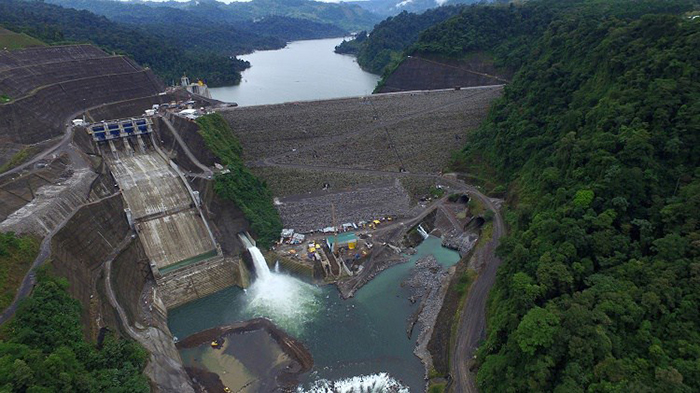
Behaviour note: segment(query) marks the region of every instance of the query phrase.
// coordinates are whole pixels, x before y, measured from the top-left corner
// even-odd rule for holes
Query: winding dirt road
[[[450,363],[452,380],[450,387],[450,391],[458,393],[477,392],[475,376],[469,369],[478,346],[485,336],[486,317],[485,313],[486,303],[490,290],[495,282],[496,272],[502,261],[495,254],[495,250],[505,232],[505,226],[500,212],[491,199],[472,187],[470,194],[476,197],[494,213],[492,237],[490,241],[479,248],[474,257],[482,261],[484,267],[470,288],[466,305],[461,314],[458,327],[455,347],[453,349]]]

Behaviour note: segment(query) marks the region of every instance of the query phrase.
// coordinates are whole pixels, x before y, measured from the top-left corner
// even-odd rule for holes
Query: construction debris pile
[[[288,228],[293,228],[298,232],[306,233],[318,231],[323,231],[324,228],[332,227],[335,220],[338,226],[346,223],[356,225],[362,221],[368,222],[382,217],[393,216],[405,216],[410,209],[410,197],[398,181],[396,181],[382,187],[360,188],[352,191],[329,193],[331,192],[322,192],[312,196],[301,196],[282,199],[278,207],[284,225]],[[334,232],[331,228],[328,232]]]

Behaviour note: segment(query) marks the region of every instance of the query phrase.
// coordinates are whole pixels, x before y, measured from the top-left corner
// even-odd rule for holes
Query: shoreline
[[[179,350],[193,348],[206,345],[215,340],[225,339],[225,336],[239,334],[259,330],[263,330],[270,335],[284,353],[292,359],[293,364],[280,371],[274,378],[279,388],[296,387],[299,383],[299,377],[310,371],[314,363],[312,355],[302,342],[292,337],[266,318],[256,318],[250,320],[208,329],[191,335],[178,342],[175,346]],[[188,372],[193,379],[205,380],[204,388],[214,388],[223,386],[217,374],[209,371],[187,366]]]

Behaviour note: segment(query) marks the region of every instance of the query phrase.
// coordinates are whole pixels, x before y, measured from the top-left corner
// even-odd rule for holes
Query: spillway
[[[425,229],[420,225],[418,225],[417,230],[419,233],[423,238],[423,239],[427,239],[429,236],[429,235]]]
[[[200,208],[198,199],[175,163],[160,151],[153,138],[144,138],[131,136],[114,141],[94,140],[99,144],[106,162],[120,189],[127,207],[125,211],[129,223],[139,236],[166,307],[170,308],[210,294],[234,284],[236,275],[234,263],[224,257]]]
[[[177,174],[157,152],[151,150],[144,153],[132,153],[132,155],[108,155],[108,163],[127,203],[135,228],[141,239],[147,255],[156,268],[167,272],[174,266],[180,266],[188,262],[192,262],[216,251],[215,243],[207,228],[204,220],[197,211],[194,200]]]

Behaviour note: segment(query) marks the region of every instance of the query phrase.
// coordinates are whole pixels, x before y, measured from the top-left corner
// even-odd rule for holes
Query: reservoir
[[[248,106],[300,101],[328,99],[366,95],[370,95],[380,78],[376,75],[363,71],[359,66],[353,56],[334,53],[334,47],[342,42],[343,38],[297,41],[291,42],[284,48],[278,50],[258,51],[248,55],[239,56],[239,58],[250,62],[252,67],[242,72],[242,82],[236,86],[210,88],[212,98],[226,102],[234,102],[241,106]]]
[[[401,285],[418,259],[431,253],[445,268],[459,261],[459,253],[442,247],[440,238],[431,236],[418,246],[408,262],[394,266],[381,273],[357,292],[354,298],[342,300],[335,286],[329,285],[318,287],[288,276],[281,274],[268,286],[257,288],[255,282],[247,291],[233,287],[169,311],[169,327],[176,337],[183,338],[191,334],[217,326],[243,321],[256,317],[265,317],[304,343],[314,357],[314,368],[302,381],[301,391],[325,391],[314,388],[317,383],[325,381],[343,381],[364,376],[378,379],[381,373],[407,387],[412,393],[424,390],[424,367],[413,353],[418,333],[417,328],[411,338],[406,336],[408,320],[419,306],[408,301],[408,290]],[[188,356],[182,356],[187,364]],[[358,388],[352,392],[365,391]]]

